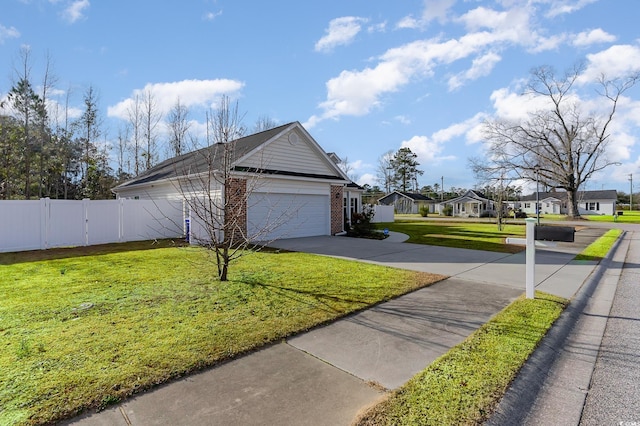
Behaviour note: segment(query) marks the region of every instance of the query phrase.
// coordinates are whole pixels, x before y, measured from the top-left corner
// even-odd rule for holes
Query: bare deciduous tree
[[[265,225],[251,231],[252,235],[248,235],[247,210],[251,194],[259,187],[265,164],[260,164],[245,170],[237,169],[236,160],[246,154],[238,145],[238,139],[244,135],[244,128],[237,104],[232,105],[228,97],[223,96],[218,108],[207,116],[207,136],[208,146],[197,151],[196,164],[192,157],[182,162],[178,161],[175,166],[183,169],[178,174],[183,176],[180,181],[178,189],[184,199],[189,210],[193,229],[197,227],[202,234],[191,234],[197,243],[209,249],[214,254],[218,277],[222,281],[228,281],[229,263],[245,254],[249,247],[260,249],[255,245],[258,240],[265,244],[266,236],[284,222],[288,216],[295,214],[295,209],[282,209],[288,212],[277,217],[272,217]]]
[[[394,154],[394,150],[389,150],[379,157],[377,166],[376,171],[376,180],[379,184],[383,186],[387,194],[391,192],[392,165],[392,161]]]
[[[267,115],[263,115],[259,117],[258,118],[253,128],[253,132],[256,133],[268,130],[277,127],[278,124],[272,118]]]
[[[131,131],[131,137],[130,148],[132,152],[133,160],[133,172],[135,176],[138,176],[142,170],[142,144],[143,122],[143,115],[141,101],[139,95],[135,94],[132,104],[130,104],[127,110],[128,118]]]
[[[171,155],[169,156],[178,156],[185,152],[188,133],[190,126],[188,119],[190,109],[181,103],[179,98],[177,98],[167,117],[167,125],[169,132],[169,143]]]
[[[144,92],[142,104],[143,104],[143,127],[144,139],[146,144],[146,148],[142,154],[145,159],[145,163],[144,165],[146,170],[150,169],[158,160],[157,145],[157,128],[162,118],[154,95],[150,88]]]
[[[597,92],[601,98],[600,107],[607,105],[605,112],[588,111],[575,92],[576,84],[582,73],[584,67],[578,66],[561,77],[557,77],[552,69],[543,66],[534,70],[526,93],[535,98],[546,100],[548,107],[531,112],[526,120],[517,121],[497,120],[487,121],[484,126],[484,135],[487,146],[487,161],[483,164],[477,161],[474,167],[477,171],[481,168],[488,174],[503,172],[511,177],[536,181],[537,176],[541,183],[548,187],[566,190],[568,199],[568,216],[579,217],[578,204],[578,191],[594,174],[614,164],[607,156],[607,147],[610,142],[610,128],[621,96],[637,82],[638,74],[621,79],[608,80],[602,74],[597,82],[599,88]]]

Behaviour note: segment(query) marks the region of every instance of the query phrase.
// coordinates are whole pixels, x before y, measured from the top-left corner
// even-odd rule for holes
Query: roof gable
[[[416,202],[422,201],[427,202],[434,201],[433,199],[427,196],[423,195],[419,193],[414,193],[399,191],[396,190],[380,198],[379,201],[386,201],[387,199],[391,199],[395,200],[399,198],[406,198]]]
[[[145,185],[150,183],[203,173],[222,170],[225,156],[225,150],[232,149],[232,168],[239,171],[311,177],[326,179],[348,180],[347,176],[329,158],[319,145],[298,122],[292,122],[278,127],[237,139],[226,144],[219,143],[163,161],[157,165],[134,178],[114,188],[115,193],[121,188],[137,185]],[[276,154],[286,152],[284,140],[292,146],[299,145],[298,152],[306,150],[305,160],[306,168],[299,165],[294,151],[288,162]],[[269,162],[264,160],[277,159],[278,161]],[[274,142],[273,149],[266,149]],[[292,133],[297,136],[289,138]]]
[[[464,194],[458,197],[451,199],[442,201],[440,204],[445,204],[455,202],[482,202],[484,203],[492,201],[472,190],[467,190]]]
[[[264,142],[245,154],[236,161],[236,167],[243,169],[270,170],[293,175],[305,174],[323,176],[334,176],[338,178],[348,180],[347,176],[302,126],[299,122],[290,124]]]

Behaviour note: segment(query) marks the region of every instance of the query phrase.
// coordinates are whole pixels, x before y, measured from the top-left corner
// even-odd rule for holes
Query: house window
[[[596,211],[600,210],[599,203],[600,202],[589,202],[588,205],[588,210],[592,211]]]
[[[351,198],[350,201],[350,205],[351,213],[355,213],[358,211],[357,198]]]
[[[530,203],[524,203],[524,207],[525,209],[529,209],[531,207]]]

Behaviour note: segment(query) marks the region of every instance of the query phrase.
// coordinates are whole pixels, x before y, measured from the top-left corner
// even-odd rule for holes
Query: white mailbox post
[[[526,246],[526,258],[525,280],[526,298],[531,299],[535,299],[535,255],[536,245],[553,247],[551,246],[555,246],[555,242],[536,242],[535,237],[535,228],[537,220],[536,218],[525,218],[526,226],[526,238],[507,238],[507,244],[524,245]]]
[[[535,232],[536,218],[525,218],[526,226],[526,299],[534,299],[535,289]]]

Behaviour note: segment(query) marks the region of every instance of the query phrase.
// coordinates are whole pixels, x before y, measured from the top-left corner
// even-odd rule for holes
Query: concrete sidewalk
[[[363,408],[376,402],[387,389],[397,388],[439,356],[461,341],[524,292],[524,254],[507,254],[342,237],[315,237],[279,241],[273,245],[279,248],[347,258],[390,266],[449,275],[449,279],[250,354],[135,397],[117,406],[96,414],[90,414],[66,423],[77,425],[143,425],[166,424],[215,425],[348,425]],[[594,263],[572,261],[573,255],[605,231],[582,234],[579,243],[552,251],[539,251],[536,278],[538,288],[559,295],[573,295],[593,270]]]

